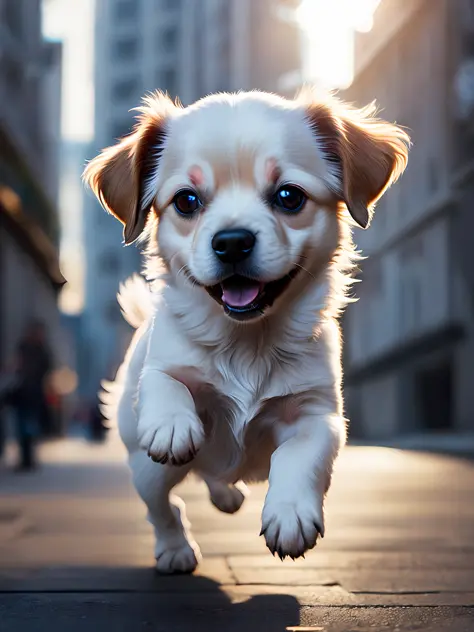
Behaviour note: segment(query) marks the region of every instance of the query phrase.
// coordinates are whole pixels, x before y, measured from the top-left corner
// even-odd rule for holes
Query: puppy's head
[[[159,219],[158,238],[159,252],[173,276],[183,275],[191,285],[210,295],[230,318],[251,321],[285,304],[285,298],[301,291],[329,263],[339,245],[343,210],[347,209],[355,222],[365,228],[369,223],[373,206],[386,189],[405,169],[409,138],[399,127],[373,119],[371,109],[354,110],[336,101],[320,102],[304,97],[291,101],[261,93],[210,96],[187,108],[176,108],[165,96],[156,95],[146,100],[133,133],[102,153],[87,166],[85,178],[105,208],[123,222],[125,242],[129,244],[140,236],[150,212]]]

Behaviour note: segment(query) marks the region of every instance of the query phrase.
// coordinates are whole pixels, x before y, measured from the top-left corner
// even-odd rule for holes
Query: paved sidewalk
[[[347,448],[339,464],[328,501],[326,537],[304,561],[282,563],[271,557],[258,534],[260,513],[266,488],[257,486],[237,516],[222,515],[210,505],[203,484],[190,479],[180,489],[205,559],[196,575],[188,577],[156,577],[152,570],[152,533],[144,518],[145,511],[132,490],[121,447],[114,436],[105,446],[92,446],[74,439],[43,446],[44,467],[35,475],[15,475],[0,467],[0,631],[18,632],[135,631],[243,632],[306,629],[333,632],[408,630],[463,632],[474,630],[474,463],[468,460],[374,447]]]

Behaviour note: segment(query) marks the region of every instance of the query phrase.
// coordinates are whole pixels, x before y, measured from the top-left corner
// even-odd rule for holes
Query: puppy
[[[374,119],[372,107],[357,111],[333,99],[320,101],[308,90],[292,101],[259,92],[211,95],[184,109],[158,93],[146,98],[133,132],[89,162],[84,177],[104,207],[123,223],[125,244],[144,238],[148,244],[147,285],[132,280],[125,285],[119,298],[127,319],[138,329],[114,384],[108,384],[104,399],[109,416],[117,417],[120,434],[127,448],[135,487],[146,504],[156,535],[156,569],[165,573],[194,571],[201,554],[190,536],[181,500],[170,501],[170,492],[192,469],[205,480],[215,507],[232,514],[240,508],[246,494],[242,481],[270,480],[262,515],[262,533],[271,552],[298,559],[324,535],[323,501],[330,484],[333,463],[345,439],[341,384],[341,343],[337,317],[347,301],[346,293],[355,256],[351,238],[351,223],[367,227],[374,203],[406,167],[409,140],[402,128]]]

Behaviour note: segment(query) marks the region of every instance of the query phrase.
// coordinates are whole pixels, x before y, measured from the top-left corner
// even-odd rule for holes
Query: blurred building
[[[180,21],[180,36],[182,48],[179,53],[177,78],[174,84],[182,102],[188,104],[205,95],[216,91],[259,90],[293,94],[295,85],[292,80],[295,75],[299,77],[302,64],[300,34],[296,21],[291,19],[291,10],[298,6],[299,0],[206,0],[199,2],[193,0],[183,0],[176,2],[169,0],[166,4],[175,7],[182,6]]]
[[[371,32],[356,36],[355,80],[343,97],[362,106],[375,98],[383,109],[382,116],[407,127],[414,143],[405,175],[379,203],[372,226],[367,232],[357,231],[356,241],[369,259],[362,266],[363,283],[356,288],[360,302],[349,307],[345,318],[347,407],[354,435],[375,438],[426,431],[474,431],[474,399],[472,391],[472,376],[474,372],[474,254],[472,245],[474,189],[474,108],[461,107],[460,96],[470,91],[463,82],[464,93],[459,91],[459,70],[474,53],[474,2],[465,0],[382,0],[374,16],[374,26]]]
[[[42,127],[42,151],[46,158],[43,177],[46,194],[56,207],[58,203],[60,150],[61,140],[61,107],[62,43],[58,41],[43,41],[42,61],[39,86],[40,110],[39,114]]]
[[[43,41],[41,33],[41,0],[0,0],[0,368],[8,362],[27,323],[31,318],[40,318],[48,327],[51,341],[59,361],[62,348],[57,300],[58,292],[64,281],[59,268],[57,251],[58,225],[56,212],[60,94],[61,46],[57,43]]]
[[[160,89],[188,104],[211,92],[255,88],[283,92],[291,83],[291,77],[301,68],[299,34],[296,23],[286,20],[287,13],[299,3],[295,0],[96,0],[95,69],[95,139],[90,151],[91,156],[129,131],[133,122],[133,113],[129,110],[138,104],[144,92]],[[90,352],[86,378],[88,391],[92,397],[101,379],[112,374],[123,356],[124,349],[130,338],[130,331],[121,316],[116,300],[119,283],[140,267],[140,252],[133,246],[123,249],[121,227],[115,220],[105,214],[89,194],[85,207],[85,239],[87,264],[85,309],[83,323],[86,338],[84,342]]]

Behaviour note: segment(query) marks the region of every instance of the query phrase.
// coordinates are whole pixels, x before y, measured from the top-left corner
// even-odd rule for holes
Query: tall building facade
[[[472,234],[473,220],[469,211],[474,201],[472,162],[474,155],[472,115],[460,123],[457,108],[456,76],[467,54],[466,37],[472,41],[473,3],[465,0],[382,0],[375,14],[373,30],[356,38],[354,83],[343,95],[348,100],[362,106],[376,99],[385,118],[407,127],[413,141],[407,172],[378,204],[372,225],[367,232],[357,231],[356,242],[369,259],[361,265],[363,283],[356,288],[360,302],[349,307],[344,321],[347,408],[353,435],[378,439],[409,433],[444,431],[474,432],[474,400],[472,396],[472,375],[474,370],[473,251],[468,231]]]
[[[57,251],[58,227],[56,206],[59,121],[61,50],[60,44],[43,41],[41,31],[41,0],[0,0],[0,367],[4,368],[11,358],[19,339],[31,318],[40,319],[47,325],[51,342],[59,363],[62,350],[57,295],[64,281],[59,268]]]
[[[130,109],[138,105],[144,92],[162,89],[186,105],[211,92],[258,88],[282,92],[288,84],[287,76],[301,67],[297,24],[285,20],[285,11],[298,5],[294,0],[154,0],[96,0],[95,69],[95,139],[90,156],[129,131],[133,123],[133,114]],[[120,314],[116,300],[119,283],[141,267],[140,253],[135,246],[123,248],[120,224],[104,213],[89,194],[85,208],[85,238],[87,265],[84,322],[85,343],[88,348],[87,390],[93,397],[100,379],[113,374],[131,334]]]

